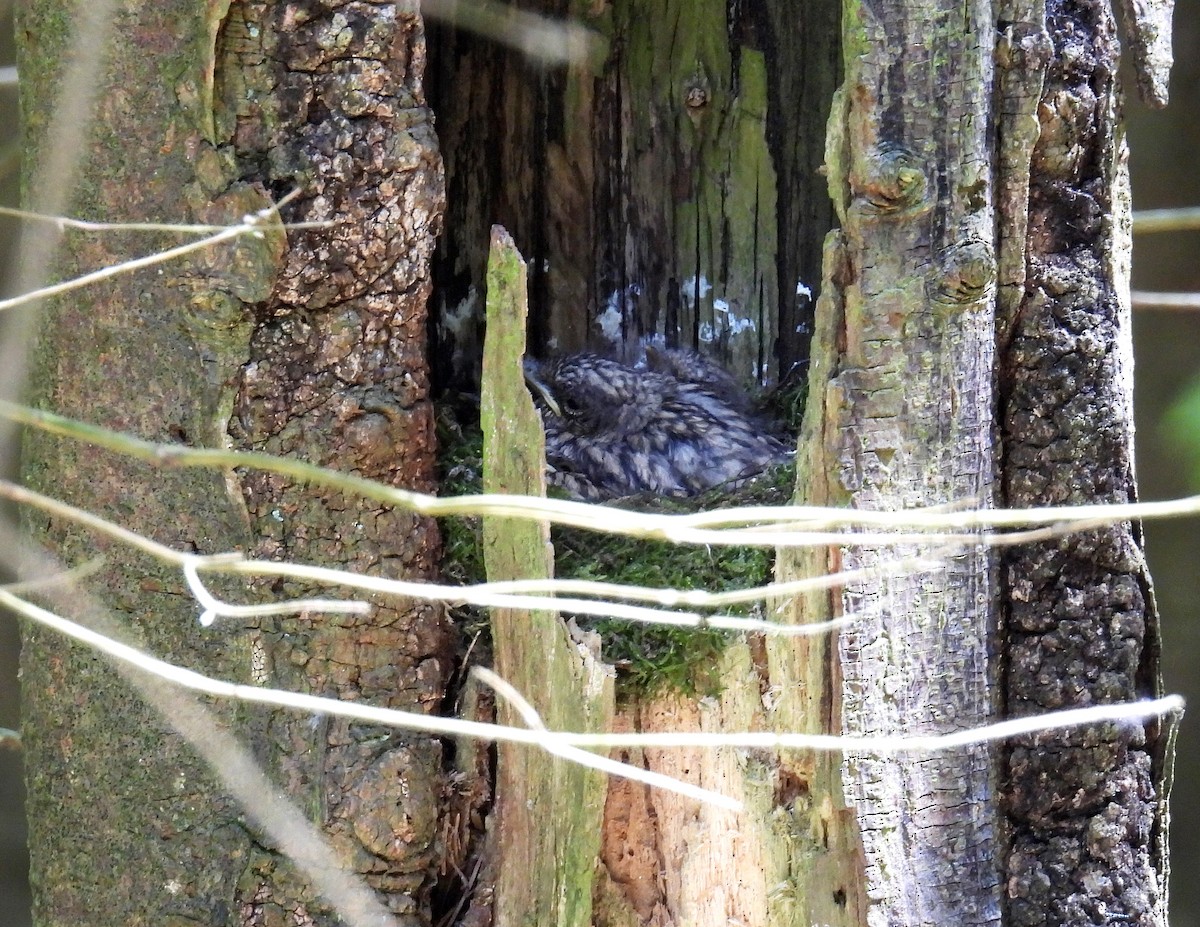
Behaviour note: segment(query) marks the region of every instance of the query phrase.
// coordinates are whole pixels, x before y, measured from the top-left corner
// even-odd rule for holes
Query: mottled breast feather
[[[671,349],[651,352],[647,367],[634,367],[593,354],[576,354],[543,363],[527,361],[526,376],[541,413],[545,430],[549,482],[582,499],[596,501],[646,493],[685,497],[722,485],[732,485],[788,459],[788,449],[753,412],[749,398],[725,371],[696,354]]]

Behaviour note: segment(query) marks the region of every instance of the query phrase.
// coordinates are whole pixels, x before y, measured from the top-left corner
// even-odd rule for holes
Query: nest
[[[556,526],[552,530],[556,576],[662,588],[721,591],[759,586],[772,581],[775,551],[768,548],[690,546],[597,533]],[[692,695],[714,694],[717,683],[714,669],[733,632],[704,628],[687,628],[578,616],[578,625],[601,635],[603,659],[617,669],[618,695],[646,694],[668,688]],[[787,504],[791,500],[795,478],[794,467],[785,464],[748,479],[689,498],[635,496],[612,500],[606,504],[649,513],[683,513],[744,506]],[[482,434],[472,420],[454,412],[454,404],[443,404],[439,410],[440,474],[444,496],[480,492]],[[442,518],[443,576],[452,583],[471,584],[485,581],[480,518]],[[488,616],[477,609],[458,609],[455,617],[472,660],[490,660]],[[729,610],[733,614],[754,615],[759,606],[748,605]]]

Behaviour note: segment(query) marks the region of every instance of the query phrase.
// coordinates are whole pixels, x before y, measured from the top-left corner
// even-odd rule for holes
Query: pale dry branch
[[[1183,207],[1171,209],[1143,210],[1132,213],[1133,231],[1136,234],[1179,231],[1200,229],[1200,207]]]
[[[979,532],[994,528],[1039,527],[1056,534],[1125,521],[1200,515],[1200,495],[1162,502],[1117,503],[1023,509],[948,509],[944,506],[890,512],[806,506],[747,507],[686,514],[648,513],[561,499],[487,494],[443,498],[403,489],[296,460],[263,453],[191,447],[152,442],[20,404],[0,401],[0,417],[163,467],[252,468],[291,477],[300,483],[332,488],[431,517],[483,515],[537,520],[639,538],[702,545],[777,547],[894,545],[932,542],[965,545],[1022,543],[1050,535],[1039,535],[1001,541]]]
[[[560,596],[568,593],[656,601],[667,608],[686,602],[700,607],[774,599],[915,570],[930,570],[942,565],[933,558],[899,558],[882,568],[855,570],[724,593],[690,590],[658,589],[579,580],[538,580],[485,583],[471,586],[452,586],[370,576],[331,568],[291,563],[247,560],[239,553],[200,555],[177,551],[89,512],[0,479],[0,496],[76,522],[182,569],[188,585],[203,608],[201,623],[209,626],[219,616],[241,617],[309,611],[365,613],[369,608],[366,602],[322,599],[301,599],[263,605],[237,606],[222,602],[209,592],[199,574],[203,571],[239,574],[254,577],[287,577],[407,598],[490,607],[544,609],[686,627],[707,627],[745,633],[764,633],[785,636],[812,636],[828,633],[863,618],[861,613],[846,614],[830,620],[800,625],[729,615],[715,615],[631,607],[610,601],[594,601]]]
[[[635,767],[570,746],[558,744],[550,738],[541,744],[552,755],[614,775],[632,779],[654,787],[672,791],[731,811],[741,810],[742,806],[739,801],[656,772]],[[530,729],[544,734],[548,732],[535,708],[510,684],[493,671],[477,666],[472,668],[472,673],[492,689],[517,712]],[[629,774],[630,769],[636,770],[636,775]]]
[[[238,617],[317,611],[361,614],[370,610],[366,602],[323,599],[304,599],[258,605],[237,606],[223,602],[210,594],[199,575],[203,571],[307,580],[407,598],[480,606],[565,611],[575,614],[685,627],[704,627],[747,633],[762,633],[794,637],[823,635],[865,617],[853,612],[822,622],[795,624],[729,615],[660,610],[622,605],[612,599],[651,601],[669,609],[684,605],[710,607],[782,599],[799,594],[881,579],[887,576],[939,569],[955,551],[948,549],[920,556],[900,557],[880,567],[853,570],[739,590],[717,592],[640,587],[585,580],[513,580],[465,586],[453,586],[369,576],[331,568],[302,564],[247,560],[239,553],[198,555],[175,550],[79,508],[0,479],[0,496],[74,521],[183,569],[187,584],[204,609],[200,623],[210,625],[219,616]],[[1058,528],[993,537],[1000,540],[1041,540],[1064,529]],[[601,601],[582,600],[571,595],[596,596]]]
[[[0,300],[0,311],[30,304],[42,299],[74,290],[136,270],[166,262],[243,235],[261,236],[265,225],[271,220],[278,221],[278,209],[298,194],[294,191],[281,200],[255,213],[244,216],[241,223],[224,227],[218,232],[193,242],[125,261],[58,283],[37,288],[8,299]]]
[[[1200,293],[1182,292],[1166,292],[1132,291],[1130,295],[1132,307],[1140,309],[1157,309],[1191,311],[1200,310]]]
[[[93,0],[78,6],[68,44],[56,58],[66,64],[57,83],[57,95],[40,149],[40,163],[28,165],[24,184],[26,201],[35,209],[48,213],[65,212],[75,191],[79,167],[89,149],[87,138],[93,126],[98,98],[103,91],[102,64],[109,50],[116,0]],[[0,349],[0,398],[19,397],[24,387],[29,348],[38,314],[32,312],[19,314],[8,322]],[[16,272],[10,283],[18,293],[40,289],[57,254],[58,240],[46,229],[22,229],[13,266]],[[0,429],[0,444],[6,443],[8,429]]]
[[[746,748],[854,753],[868,755],[929,754],[1025,736],[1104,723],[1137,723],[1158,717],[1179,715],[1185,706],[1182,697],[1174,695],[1153,700],[1103,705],[1045,713],[939,734],[853,735],[758,732],[724,732],[586,733],[538,730],[428,715],[222,681],[167,663],[0,589],[0,604],[98,651],[176,685],[217,697],[342,717],[429,734],[466,737],[498,742],[532,745],[554,752],[567,748],[606,749],[629,747],[686,748]]]
[[[93,233],[138,232],[170,233],[198,235],[209,235],[241,227],[242,224],[200,224],[144,222],[98,222],[57,215],[51,215],[0,205],[0,216],[7,216],[29,222],[45,223],[61,231],[69,229]],[[283,229],[321,229],[333,227],[337,222],[326,220],[320,221],[279,223]],[[283,204],[282,200],[274,209]]]
[[[600,50],[602,40],[599,34],[573,21],[559,20],[491,0],[420,0],[419,7],[424,16],[440,20],[498,43],[512,47],[527,57],[545,64],[583,63],[595,57]]]
[[[233,605],[222,601],[210,594],[197,573],[202,558],[188,558],[182,565],[182,570],[190,590],[203,609],[199,620],[202,626],[210,626],[220,617],[252,618],[313,611],[340,614],[367,614],[371,610],[368,602],[356,600],[321,599],[317,598],[292,600],[250,605]]]
[[[238,802],[263,835],[289,857],[345,923],[354,927],[396,927],[397,922],[357,874],[346,869],[317,827],[273,783],[247,749],[211,710],[177,686],[165,685],[159,675],[139,665],[139,661],[115,660],[115,668],[143,699],[202,756],[225,791]],[[78,594],[75,586],[47,586],[48,593],[86,611],[89,621],[106,630],[106,634],[71,621],[78,634],[106,642],[96,650],[107,652],[106,647],[140,654],[136,648],[116,640],[112,635],[124,632],[116,618],[95,602]],[[24,549],[24,545],[9,525],[0,522],[0,550],[10,566],[15,566],[19,551],[36,564],[41,575],[62,577],[64,573],[49,557]],[[0,604],[28,617],[53,614],[5,590],[0,590]]]
[[[98,572],[106,564],[106,558],[102,555],[91,558],[76,566],[51,575],[28,580],[0,585],[1,589],[16,595],[23,595],[41,590],[69,584],[76,584]]]
[[[133,668],[183,688],[213,696],[352,718],[409,730],[530,744],[572,761],[649,785],[672,790],[693,798],[735,810],[741,806],[728,797],[632,766],[579,750],[547,733],[535,713],[530,730],[436,717],[394,709],[373,708],[356,703],[238,684],[215,679],[156,658],[128,645],[0,589],[0,603],[27,618],[67,636]]]
[[[589,749],[652,747],[667,749],[736,747],[772,750],[804,750],[877,756],[933,754],[1012,739],[1101,724],[1138,724],[1154,718],[1181,716],[1186,705],[1182,696],[1171,695],[1151,700],[1116,703],[1055,711],[965,728],[951,733],[875,735],[806,734],[758,732],[717,733],[703,732],[677,732],[598,734],[579,733],[562,736],[563,742]]]

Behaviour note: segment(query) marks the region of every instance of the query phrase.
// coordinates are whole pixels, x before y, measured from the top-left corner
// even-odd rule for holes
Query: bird
[[[584,501],[601,501],[643,494],[688,497],[718,486],[733,486],[775,465],[788,461],[788,447],[755,415],[750,400],[726,371],[700,355],[676,349],[649,351],[645,366],[636,367],[593,353],[578,353],[543,362],[526,360],[525,377],[540,412],[545,432],[548,483]]]

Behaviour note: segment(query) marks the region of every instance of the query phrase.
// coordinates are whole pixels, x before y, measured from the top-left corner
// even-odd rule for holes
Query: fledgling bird
[[[647,369],[702,388],[711,393],[734,409],[749,415],[753,414],[753,404],[748,394],[726,370],[696,352],[679,349],[659,348],[651,346],[646,349],[646,365]]]
[[[650,357],[651,369],[636,368],[593,354],[576,354],[545,363],[526,361],[526,378],[537,399],[544,425],[549,482],[584,500],[595,501],[645,493],[684,497],[750,477],[788,459],[788,449],[750,410],[750,402],[726,372],[697,355],[680,351],[660,351]]]

